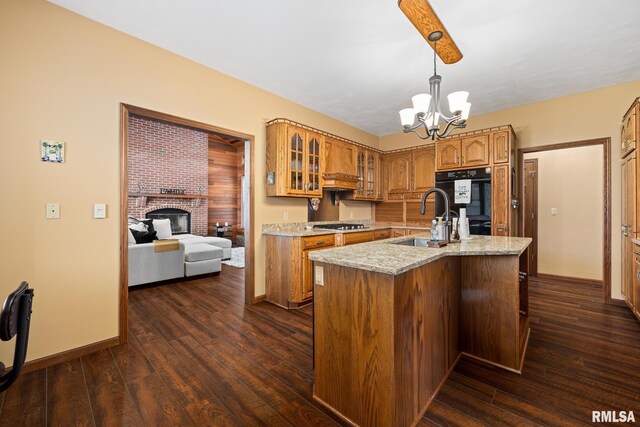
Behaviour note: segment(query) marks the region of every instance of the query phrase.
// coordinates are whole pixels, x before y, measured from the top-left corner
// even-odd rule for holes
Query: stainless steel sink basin
[[[428,240],[426,239],[409,239],[411,240],[406,240],[392,243],[394,244],[407,246],[420,247],[428,247]]]

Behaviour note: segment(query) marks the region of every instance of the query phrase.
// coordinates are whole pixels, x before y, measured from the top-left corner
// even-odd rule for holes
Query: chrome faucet
[[[446,192],[439,188],[431,188],[423,194],[421,202],[421,206],[420,211],[421,215],[426,215],[426,200],[428,196],[432,193],[438,193],[444,198],[445,204],[445,211],[442,217],[445,224],[445,234],[444,239],[448,241],[449,239],[449,229],[448,225],[450,213],[450,201],[448,196]]]

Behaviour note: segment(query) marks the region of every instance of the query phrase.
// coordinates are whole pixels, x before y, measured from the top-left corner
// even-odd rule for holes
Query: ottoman
[[[223,254],[222,259],[227,260],[231,258],[232,241],[229,239],[210,236],[198,236],[190,234],[185,234],[181,235],[175,235],[171,238],[175,238],[187,244],[198,244],[203,243],[218,247],[223,249]]]
[[[190,243],[185,245],[185,257],[184,268],[185,276],[187,277],[218,272],[221,271],[221,262],[223,254],[223,249],[206,243]]]

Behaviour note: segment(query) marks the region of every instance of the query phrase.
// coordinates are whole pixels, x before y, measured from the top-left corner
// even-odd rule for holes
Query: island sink
[[[428,240],[426,239],[409,239],[411,240],[407,240],[396,242],[389,243],[392,244],[416,247],[428,247]]]

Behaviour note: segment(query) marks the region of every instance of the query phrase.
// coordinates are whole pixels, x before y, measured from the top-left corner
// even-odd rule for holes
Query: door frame
[[[129,115],[134,114],[148,118],[160,120],[176,125],[185,126],[208,132],[213,132],[237,138],[250,144],[249,158],[249,224],[245,231],[245,273],[244,284],[245,304],[252,304],[260,301],[255,296],[254,264],[255,256],[254,234],[255,214],[255,178],[254,173],[255,151],[255,136],[180,117],[123,103],[120,103],[120,288],[119,337],[120,343],[126,343],[128,339],[128,234],[127,226],[128,196],[128,133]]]
[[[535,174],[535,192],[533,196],[533,200],[535,219],[535,226],[532,231],[532,238],[535,243],[535,251],[532,251],[535,258],[535,269],[532,273],[531,268],[532,263],[530,259],[529,265],[530,275],[537,276],[538,256],[538,194],[538,159],[536,158],[534,159],[527,159],[523,161],[523,173],[524,171],[524,162],[529,161],[534,164]],[[526,200],[524,192],[524,183],[525,179],[524,172],[522,176],[523,184],[523,192],[522,203],[526,206],[525,202]],[[523,210],[522,217],[522,234],[524,237],[524,214],[525,209],[521,209]]]
[[[523,177],[524,161],[524,154],[531,153],[564,149],[597,145],[602,145],[603,151],[603,284],[602,289],[604,302],[608,304],[613,304],[611,297],[611,228],[612,224],[611,211],[611,137],[561,143],[534,147],[522,148],[518,149],[518,176]],[[523,219],[524,209],[519,209],[518,217],[519,221],[519,235],[523,236],[524,223]],[[518,190],[519,199],[523,201],[524,191],[523,179],[519,179]]]

